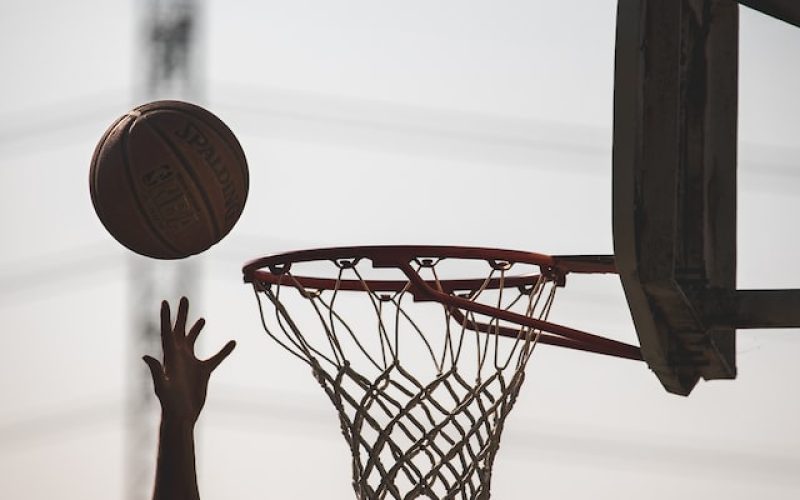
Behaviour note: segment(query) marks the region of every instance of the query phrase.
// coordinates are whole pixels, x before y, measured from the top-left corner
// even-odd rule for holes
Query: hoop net
[[[524,370],[543,331],[430,300],[420,291],[418,278],[431,288],[455,298],[544,321],[551,310],[557,287],[553,276],[539,271],[538,265],[494,260],[449,258],[414,258],[404,270],[373,267],[377,262],[368,258],[335,258],[262,269],[251,278],[265,331],[276,343],[307,364],[338,412],[342,432],[352,452],[353,486],[359,499],[489,499],[492,468],[506,418],[514,405],[524,378]],[[306,269],[325,279],[304,278]],[[453,279],[449,276],[480,276],[474,279]]]

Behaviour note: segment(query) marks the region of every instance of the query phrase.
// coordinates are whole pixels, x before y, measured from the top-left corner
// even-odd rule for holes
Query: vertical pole
[[[197,257],[176,261],[159,261],[131,254],[129,262],[129,303],[132,329],[129,355],[124,366],[129,375],[127,392],[124,494],[125,500],[143,500],[151,498],[155,468],[157,429],[159,408],[154,395],[149,372],[140,357],[146,354],[156,356],[161,352],[159,318],[160,300],[167,299],[175,305],[180,296],[184,295],[198,301],[200,268]],[[135,97],[136,105],[159,99],[178,99],[198,102],[202,98],[200,24],[200,0],[137,0],[138,12],[136,68]]]

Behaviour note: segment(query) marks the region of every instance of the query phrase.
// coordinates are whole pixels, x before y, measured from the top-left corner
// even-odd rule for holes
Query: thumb
[[[154,385],[156,395],[160,397],[165,381],[163,369],[161,363],[151,356],[146,355],[142,357],[150,370]]]
[[[208,368],[209,373],[215,369],[225,358],[227,358],[236,346],[236,342],[233,340],[231,340],[216,354],[209,359],[204,362]]]

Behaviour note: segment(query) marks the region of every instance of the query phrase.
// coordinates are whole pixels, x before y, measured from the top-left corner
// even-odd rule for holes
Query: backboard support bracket
[[[697,298],[697,302],[704,305],[704,323],[718,327],[744,329],[800,328],[800,289],[737,290],[732,292],[724,289],[711,289],[702,291],[702,296]]]

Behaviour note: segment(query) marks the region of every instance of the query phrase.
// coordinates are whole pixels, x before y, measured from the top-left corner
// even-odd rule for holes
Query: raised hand
[[[196,422],[205,403],[209,378],[214,369],[231,353],[236,345],[235,341],[230,341],[216,354],[207,360],[198,360],[194,353],[194,345],[205,323],[202,318],[195,322],[187,333],[186,328],[189,302],[184,296],[180,301],[174,325],[172,325],[169,304],[164,300],[161,305],[161,336],[164,359],[163,365],[152,356],[144,356],[144,360],[150,369],[154,384],[155,392],[161,404],[163,418],[188,423],[192,425]]]

